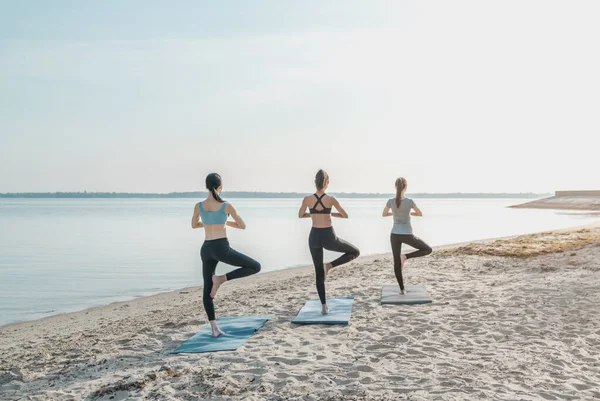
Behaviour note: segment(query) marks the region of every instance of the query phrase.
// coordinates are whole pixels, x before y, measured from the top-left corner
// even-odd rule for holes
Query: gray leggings
[[[406,254],[407,259],[425,256],[432,253],[432,248],[421,239],[411,234],[395,234],[391,233],[390,239],[394,261],[394,271],[401,290],[404,290],[404,286],[401,265],[401,248],[403,243],[404,243],[418,250],[408,254]]]

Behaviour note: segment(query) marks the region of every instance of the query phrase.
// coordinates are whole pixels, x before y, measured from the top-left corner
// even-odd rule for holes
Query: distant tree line
[[[0,193],[0,198],[164,198],[200,198],[208,196],[206,192],[183,192],[161,193],[133,193],[111,192],[64,192],[42,193]],[[416,198],[538,198],[550,196],[552,194],[520,193],[416,193],[407,195]],[[224,191],[222,195],[226,198],[300,198],[306,195],[305,193],[289,192],[264,192]],[[396,195],[388,193],[332,193],[332,195],[342,198],[388,198]]]

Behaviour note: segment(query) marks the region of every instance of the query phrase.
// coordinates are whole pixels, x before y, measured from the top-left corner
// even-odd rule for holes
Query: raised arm
[[[226,213],[228,213],[232,217],[234,221],[227,221],[226,224],[227,226],[235,228],[244,229],[246,228],[246,225],[242,218],[239,215],[234,207],[229,203],[227,203],[226,209]]]
[[[204,226],[200,219],[199,207],[197,203],[194,208],[194,210],[191,222],[191,226],[193,229],[205,227]]]
[[[308,206],[306,202],[306,198],[304,198],[298,212],[298,217],[301,218],[308,218],[310,217],[310,213],[306,212]]]
[[[340,204],[338,200],[334,197],[330,197],[332,198],[332,204],[338,212],[339,213],[331,213],[332,218],[333,217],[344,218],[348,218],[348,214]]]
[[[413,203],[412,208],[415,211],[410,213],[412,214],[410,215],[415,216],[423,216],[422,212],[421,211],[417,206],[417,205]]]

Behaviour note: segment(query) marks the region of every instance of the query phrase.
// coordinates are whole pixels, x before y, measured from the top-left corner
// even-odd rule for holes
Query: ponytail
[[[405,188],[407,183],[405,178],[401,177],[399,177],[396,181],[395,185],[396,187],[396,192],[395,203],[397,208],[399,208],[401,203],[402,198],[401,200],[402,192],[403,192]]]
[[[320,169],[317,173],[315,177],[315,183],[317,190],[321,190],[325,187],[325,183],[329,180],[329,177],[327,173],[322,169]]]
[[[212,188],[208,191],[210,191],[215,200],[217,200],[219,202],[223,203],[224,201],[216,191],[216,188]]]
[[[212,173],[207,176],[205,182],[207,191],[208,189],[211,194],[212,194],[213,198],[219,202],[223,203],[224,201],[217,192],[216,189],[220,187],[222,184],[222,180],[219,174],[215,173]]]

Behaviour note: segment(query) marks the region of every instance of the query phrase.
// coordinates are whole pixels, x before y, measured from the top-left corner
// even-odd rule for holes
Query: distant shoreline
[[[73,199],[86,198],[99,198],[103,199],[112,198],[159,198],[163,199],[176,198],[197,198],[206,196],[207,192],[183,192],[161,193],[133,193],[111,192],[53,192],[37,193],[34,192],[30,193],[0,193],[0,199],[5,198],[21,198],[25,199],[48,198]],[[415,198],[514,198],[538,199],[549,196],[551,194],[521,193],[415,193],[408,195]],[[222,193],[224,197],[233,198],[300,198],[306,195],[306,193],[291,192],[260,192],[231,191]],[[387,198],[395,196],[391,193],[332,193],[332,195],[342,198]]]

